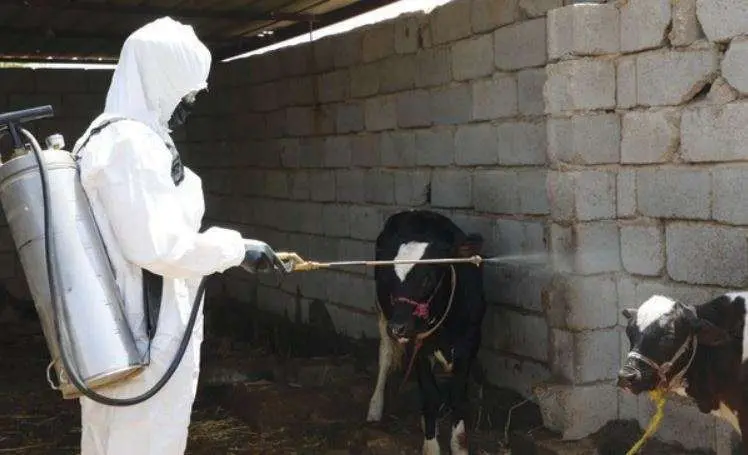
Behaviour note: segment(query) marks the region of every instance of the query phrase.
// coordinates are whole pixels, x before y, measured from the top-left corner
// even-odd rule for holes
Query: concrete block
[[[460,81],[479,78],[489,75],[493,72],[493,39],[491,35],[485,34],[475,38],[471,38],[455,42],[452,46],[452,73],[455,80]]]
[[[689,46],[696,41],[705,38],[697,17],[696,0],[680,0],[672,4],[672,25],[668,37],[672,46],[679,47]]]
[[[361,203],[365,201],[365,172],[360,169],[341,169],[335,171],[336,195],[336,200],[339,202]]]
[[[577,115],[570,118],[550,118],[547,123],[548,145],[548,154],[551,160],[577,164],[602,164],[619,162],[620,153],[621,129],[620,120],[618,114],[593,114],[589,115]]]
[[[342,101],[349,97],[350,89],[350,76],[348,70],[344,69],[322,74],[317,77],[317,95],[320,102],[327,103],[338,101]]]
[[[414,90],[397,94],[396,102],[397,120],[398,127],[403,128],[407,128],[429,126],[431,122],[430,101],[430,93],[426,90]]]
[[[512,117],[518,114],[518,99],[517,81],[513,75],[496,74],[493,78],[481,80],[474,82],[472,86],[472,98],[473,102],[472,113],[473,120],[489,120],[506,117]]]
[[[377,64],[373,63],[353,67],[350,70],[350,93],[351,97],[356,98],[366,97],[374,95],[379,92],[380,83],[379,79],[380,75]]]
[[[680,144],[680,112],[673,109],[664,109],[659,111],[631,112],[624,114],[622,122],[621,163],[659,163],[671,161]]]
[[[312,45],[314,56],[314,73],[320,73],[329,71],[335,68],[334,61],[335,47],[335,43],[331,36],[315,41],[310,45]]]
[[[455,140],[452,128],[440,128],[436,129],[420,130],[416,132],[417,166],[447,166],[453,164],[455,153]]]
[[[576,384],[615,379],[619,365],[620,344],[619,333],[616,329],[607,329],[574,333],[557,329],[551,329],[551,342],[553,370],[557,372],[561,378]]]
[[[358,132],[364,129],[365,118],[363,103],[354,101],[337,105],[336,114],[336,131],[342,134]]]
[[[397,122],[396,99],[394,95],[387,95],[368,99],[365,101],[364,110],[365,126],[368,131],[380,131],[389,129],[393,129],[397,127]]]
[[[703,104],[712,105],[723,105],[734,101],[741,95],[721,76],[716,78],[711,87]]]
[[[431,98],[430,103],[430,107],[432,118],[432,123],[436,125],[460,124],[469,122],[472,114],[472,103],[471,88],[469,84],[460,84],[462,85],[451,86],[446,88],[432,89],[430,93]]]
[[[502,286],[491,286],[486,289],[486,296],[489,301],[515,306],[529,311],[542,312],[545,292],[548,285],[551,280],[551,274],[533,267],[513,266],[508,265],[484,270],[484,280],[491,282],[501,282]]]
[[[457,165],[464,166],[468,166],[494,164],[498,163],[498,128],[488,123],[475,124],[461,125],[457,127],[454,137],[455,145],[455,151],[454,160]]]
[[[437,86],[446,84],[452,80],[451,48],[447,47],[441,47],[437,48],[425,49],[417,53],[415,57],[416,64],[415,85],[420,88]]]
[[[334,171],[330,170],[309,171],[310,196],[311,200],[319,202],[335,201],[336,187]]]
[[[546,252],[545,230],[543,222],[527,221],[521,221],[513,219],[500,219],[495,222],[493,235],[496,243],[496,254],[501,255],[513,255],[530,254]],[[523,267],[519,265],[506,264],[506,268],[524,268],[526,272],[531,266],[527,265]]]
[[[387,58],[379,62],[377,66],[379,71],[380,93],[389,93],[412,89],[415,84],[415,77],[416,67],[414,58],[410,56],[395,55]]]
[[[395,52],[398,54],[411,54],[417,52],[419,48],[419,43],[420,25],[418,16],[415,15],[407,17],[400,17],[394,22],[395,46]]]
[[[622,168],[618,171],[616,188],[617,192],[617,213],[619,218],[624,217],[629,217],[635,215],[636,211],[636,171],[628,168]]]
[[[552,60],[569,58],[575,56],[585,56],[611,54],[619,52],[619,18],[617,5],[611,3],[605,4],[574,4],[549,11],[547,16],[548,58]]]
[[[429,14],[429,21],[433,40],[433,44],[437,45],[458,40],[466,37],[471,34],[471,6],[469,1],[454,1],[438,7]]]
[[[742,35],[748,34],[748,4],[740,0],[697,0],[696,4],[697,12],[697,17],[706,36],[710,41],[717,42],[726,42],[735,37]]]
[[[748,103],[741,101],[718,106],[708,106],[683,111],[681,123],[681,155],[685,161],[698,162],[710,162],[743,160],[748,159],[748,143],[742,133],[743,127],[748,121]]]
[[[551,10],[564,6],[564,0],[519,0],[520,16],[531,18],[542,16],[546,16]]]
[[[300,141],[300,145],[299,166],[305,168],[323,168],[325,151],[324,148],[324,138],[315,137],[313,138],[305,138]]]
[[[748,39],[734,39],[730,44],[725,54],[721,64],[722,74],[726,81],[733,87],[742,94],[748,93],[748,75],[745,70],[748,59]]]
[[[712,171],[713,199],[713,219],[725,223],[740,225],[748,225],[748,202],[744,196],[748,190],[748,169],[744,166],[729,166],[731,167],[720,166]]]
[[[617,82],[616,93],[618,108],[625,109],[633,107],[637,105],[637,91],[636,68],[636,56],[629,56],[625,57],[621,57],[617,60],[616,69],[616,78]]]
[[[287,139],[283,139],[279,141],[282,167],[287,168],[296,168],[300,166],[300,155],[301,151],[300,140],[297,138],[289,138]]]
[[[550,171],[548,175],[547,189],[551,206],[551,219],[558,221],[569,221],[574,219],[576,211],[575,193],[576,189],[576,174],[569,172]]]
[[[711,210],[711,178],[708,170],[666,167],[657,169],[641,169],[637,171],[637,206],[642,215],[654,217],[671,218],[710,219]]]
[[[617,418],[617,389],[604,382],[603,384],[573,385],[543,384],[534,388],[533,392],[537,398],[543,420],[544,426],[553,431],[560,433],[563,440],[577,440],[596,432],[609,421]]]
[[[543,87],[546,80],[546,72],[544,67],[540,69],[529,69],[518,72],[517,77],[518,106],[520,115],[542,115],[544,112]]]
[[[322,211],[324,232],[325,232],[327,236],[336,237],[348,237],[350,234],[350,224],[348,207],[336,204],[324,204]]]
[[[576,331],[581,331],[613,327],[617,324],[619,311],[618,302],[617,282],[615,278],[608,275],[588,276],[570,276],[556,279],[553,286],[549,290],[549,306],[547,312],[549,324],[553,327]]]
[[[314,106],[315,125],[314,134],[318,136],[325,136],[334,134],[336,132],[337,120],[337,105],[333,104],[323,104]]]
[[[344,68],[358,65],[362,61],[363,43],[363,31],[359,30],[354,30],[347,33],[331,37],[335,51],[333,57],[335,68]]]
[[[284,199],[290,197],[290,188],[289,184],[288,173],[284,171],[266,171],[264,181],[264,195],[273,198],[277,198]],[[237,177],[239,176],[228,176],[223,180],[231,184],[235,182],[231,181],[236,179],[232,177]]]
[[[518,0],[472,0],[472,31],[476,33],[491,31],[497,28],[511,23],[518,19]]]
[[[366,134],[364,135],[352,136],[352,166],[369,168],[379,166],[381,162],[381,155],[380,151],[381,139],[379,134]]]
[[[664,234],[662,229],[657,225],[630,225],[632,226],[621,226],[621,253],[624,269],[631,274],[650,276],[658,276],[664,268]]]
[[[323,234],[322,213],[323,204],[317,203],[301,203],[298,207],[293,210],[299,210],[294,214],[297,221],[293,230],[305,233],[314,234]]]
[[[549,214],[548,197],[546,191],[546,170],[526,170],[518,171],[491,170],[474,172],[473,191],[473,204],[476,210],[483,212],[514,214],[520,213],[529,214]]]
[[[325,152],[324,165],[328,168],[334,168],[349,167],[351,164],[351,157],[352,153],[351,138],[347,136],[333,136],[327,138],[325,142]]]
[[[546,155],[547,143],[545,122],[510,121],[498,124],[495,134],[498,140],[498,163],[505,166],[522,165],[541,165],[546,163]]]
[[[290,136],[307,136],[313,134],[314,130],[314,113],[311,107],[291,107],[286,110],[287,122],[287,131]]]
[[[619,228],[614,221],[598,221],[576,225],[574,229],[577,251],[575,258],[575,270],[583,274],[589,274],[619,271],[621,269]]]
[[[546,105],[546,113],[554,114],[568,111],[594,109],[611,109],[615,107],[616,99],[615,67],[612,61],[584,58],[547,65],[547,74],[547,80],[544,87],[544,97]]]
[[[707,49],[684,51],[663,50],[644,53],[637,56],[637,101],[639,105],[650,106],[682,104],[691,99],[708,83],[714,80],[719,68],[719,52],[715,47]]]
[[[720,226],[711,226],[677,222],[669,224],[666,228],[667,271],[673,280],[697,284],[711,284],[725,286],[744,286],[748,277],[748,255],[745,234],[742,230]]]
[[[548,327],[544,317],[536,315],[524,314],[509,310],[500,311],[500,317],[505,320],[504,324],[507,329],[508,345],[507,350],[517,355],[528,357],[535,360],[544,362],[548,360],[549,344]]]
[[[351,237],[355,239],[372,241],[376,239],[383,225],[383,221],[381,214],[375,207],[365,206],[350,206]]]
[[[313,76],[302,76],[288,79],[285,88],[285,93],[279,93],[283,106],[294,106],[309,105],[315,103],[315,80]]]
[[[660,47],[665,44],[665,39],[672,12],[670,0],[630,0],[620,8],[620,43],[622,52],[633,52]]]
[[[498,29],[494,34],[495,65],[499,70],[508,71],[545,65],[547,59],[546,46],[546,17],[534,19],[513,24]]]
[[[433,174],[431,204],[435,207],[458,208],[466,208],[472,206],[472,172],[468,170],[463,170],[451,169],[449,170],[435,170]]]
[[[491,383],[498,387],[502,387],[509,388],[527,397],[532,397],[532,389],[534,385],[546,380],[550,377],[550,373],[545,363],[538,362],[534,362],[529,359],[518,359],[514,356],[501,354],[496,351],[486,349],[482,349],[479,353],[479,359]]]
[[[368,28],[363,31],[362,52],[362,61],[366,63],[382,59],[390,55],[394,54],[394,28],[392,22],[379,23]]]
[[[381,204],[394,204],[394,175],[391,171],[379,170],[369,170],[365,176],[365,198],[366,202]]]
[[[415,166],[416,162],[416,156],[415,133],[408,131],[395,131],[391,132],[386,132],[381,135],[380,149],[381,159],[381,165],[392,168],[411,167]]]
[[[419,206],[427,203],[429,191],[429,185],[432,179],[430,170],[418,170],[416,171],[396,171],[394,183],[395,185],[395,203],[402,206],[410,207]]]
[[[582,171],[574,173],[574,197],[575,215],[578,220],[583,221],[589,221],[607,219],[614,219],[616,216],[616,174],[613,172],[601,171]]]

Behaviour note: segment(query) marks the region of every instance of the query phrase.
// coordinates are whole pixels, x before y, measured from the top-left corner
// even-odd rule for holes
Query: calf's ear
[[[631,308],[625,308],[622,310],[622,314],[627,320],[631,320],[635,318],[637,314],[637,309]]]
[[[708,346],[716,346],[723,345],[729,342],[732,338],[728,332],[707,320],[702,318],[696,318],[693,324],[695,329],[695,333],[700,344]]]

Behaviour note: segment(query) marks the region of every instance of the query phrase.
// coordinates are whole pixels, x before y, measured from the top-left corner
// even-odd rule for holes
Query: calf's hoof
[[[435,438],[433,439],[425,439],[423,444],[422,455],[440,455],[440,447],[437,439]]]
[[[464,422],[460,420],[452,429],[451,437],[450,441],[451,455],[469,455],[468,449],[467,438]]]
[[[382,417],[383,409],[383,404],[372,401],[369,408],[367,415],[367,422],[380,422]]]

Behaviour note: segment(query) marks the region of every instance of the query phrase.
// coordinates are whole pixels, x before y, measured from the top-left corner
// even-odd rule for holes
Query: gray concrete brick
[[[496,379],[492,379],[492,383],[499,387],[504,387],[516,391],[524,396],[532,396],[532,391],[533,385],[549,379],[550,373],[546,363],[538,362],[534,362],[529,359],[520,359],[510,354],[502,354],[497,351],[484,349],[479,352],[479,358],[482,365],[484,365],[487,376]]]
[[[743,127],[748,121],[748,103],[741,101],[720,106],[711,106],[695,109],[688,109],[683,112],[681,120],[681,154],[684,160],[694,162],[710,162],[743,160],[748,159],[748,141],[743,133]]]
[[[677,150],[680,143],[680,112],[673,109],[662,109],[664,110],[641,112],[629,112],[624,114],[622,121],[621,158],[621,163],[660,163],[670,161]]]
[[[310,196],[312,201],[320,202],[335,201],[336,195],[336,190],[335,173],[331,170],[316,170],[309,172]]]
[[[498,164],[498,130],[496,126],[488,123],[475,124],[461,125],[457,127],[454,138],[455,148],[455,153],[454,160],[457,165],[464,166],[469,166],[493,164]]]
[[[400,55],[394,55],[379,62],[378,66],[380,85],[380,93],[391,93],[411,89],[415,86],[415,78],[416,66],[414,58],[409,55],[404,56]]]
[[[341,169],[335,171],[336,195],[337,202],[344,202],[361,203],[365,201],[365,172],[360,169]]]
[[[471,88],[469,84],[460,84],[462,85],[451,86],[446,88],[432,89],[430,93],[430,109],[432,117],[432,123],[436,125],[457,124],[465,123],[469,122],[472,112],[472,103]]]
[[[380,151],[381,139],[379,134],[366,134],[352,137],[352,165],[359,167],[366,167],[366,168],[378,166],[381,162],[381,153]]]
[[[615,68],[612,61],[583,58],[548,65],[546,69],[548,78],[544,87],[544,97],[546,105],[546,113],[554,114],[568,111],[592,109],[610,109],[616,106],[616,98]]]
[[[549,11],[563,6],[564,4],[563,0],[519,0],[520,15],[531,18],[548,15]]]
[[[614,221],[598,221],[576,225],[574,230],[575,234],[577,253],[575,257],[575,270],[582,274],[590,274],[619,271],[621,267],[620,252],[620,237],[618,227]]]
[[[396,171],[394,179],[395,189],[395,203],[399,205],[410,207],[419,206],[427,203],[429,185],[431,181],[431,172],[427,170],[417,170],[415,171]]]
[[[433,44],[437,45],[458,40],[466,37],[471,34],[471,7],[470,2],[464,1],[454,1],[435,8],[428,16],[433,40]]]
[[[499,28],[494,34],[495,65],[500,70],[505,70],[509,71],[545,65],[547,59],[546,46],[546,17],[529,20]]]
[[[617,284],[616,279],[610,275],[587,276],[577,276],[571,275],[560,278],[549,294],[548,319],[550,327],[579,331],[612,327],[616,325],[619,315]]]
[[[506,335],[508,338],[508,350],[516,354],[534,359],[540,361],[547,361],[549,350],[548,327],[544,317],[536,315],[523,314],[512,310],[504,309],[500,317],[503,321],[508,330]]]
[[[575,4],[549,11],[547,16],[548,50],[548,58],[554,60],[576,56],[600,55],[616,53],[619,51],[619,24],[618,7],[612,3],[605,4]]]
[[[286,92],[279,94],[281,97],[281,101],[284,106],[296,106],[313,104],[315,101],[315,92],[314,77],[310,76],[303,76],[301,77],[291,78],[287,80]]]
[[[609,219],[614,219],[616,216],[616,175],[614,172],[602,171],[581,171],[574,173],[574,178],[575,188],[574,193],[576,218],[581,221],[587,221]]]
[[[544,112],[543,87],[546,81],[546,74],[545,67],[541,69],[531,69],[518,72],[517,77],[518,104],[519,112],[523,115],[542,115]]]
[[[517,86],[517,82],[514,75],[497,74],[493,78],[483,80],[475,81],[472,86],[472,118],[475,120],[489,120],[506,117],[512,117],[518,114]]]
[[[671,0],[629,0],[620,10],[620,34],[621,52],[633,52],[660,47],[665,44],[665,39],[667,28],[671,21]]]
[[[680,47],[690,45],[700,39],[705,38],[698,20],[696,10],[696,0],[680,0],[672,4],[672,25],[668,37],[672,46]]]
[[[633,216],[636,212],[636,174],[635,170],[628,168],[621,168],[618,173],[616,186],[617,192],[617,213],[619,218]]]
[[[394,95],[386,95],[367,99],[365,102],[364,113],[366,130],[370,131],[378,131],[396,128],[397,124],[396,99]]]
[[[289,173],[290,198],[296,200],[308,200],[310,197],[310,188],[309,171],[294,171]],[[252,192],[252,194],[258,194],[253,192]]]
[[[733,102],[739,97],[739,94],[721,75],[713,82],[705,100],[705,104],[712,105],[722,105]]]
[[[453,164],[455,152],[455,140],[453,132],[451,128],[420,130],[416,132],[417,162],[417,166],[447,166]]]
[[[460,81],[479,78],[489,75],[493,72],[494,67],[493,58],[494,53],[493,46],[493,39],[491,35],[485,34],[475,38],[471,38],[455,42],[452,46],[452,73],[455,80]]]
[[[485,212],[515,214],[519,213],[532,214],[549,214],[548,198],[546,192],[546,170],[501,171],[474,171],[473,190],[473,205],[478,211]]]
[[[320,105],[316,105],[314,108],[315,123],[314,134],[320,136],[332,135],[336,132],[337,124],[337,104],[324,104]]]
[[[323,167],[324,163],[325,150],[324,149],[324,138],[315,137],[313,138],[305,138],[300,141],[300,148],[299,163],[300,167],[309,168],[319,168]]]
[[[430,101],[430,93],[426,90],[414,90],[397,94],[396,102],[397,120],[398,127],[403,128],[407,128],[429,126],[431,122]]]
[[[547,143],[545,122],[510,121],[499,124],[496,128],[496,134],[498,141],[498,163],[505,166],[522,165],[540,165],[546,163],[546,155]]]
[[[664,249],[664,233],[660,226],[656,225],[630,225],[632,226],[621,226],[621,250],[622,262],[625,270],[630,273],[636,275],[656,276],[660,274],[663,269],[665,264]]]
[[[350,234],[350,227],[349,210],[347,206],[335,204],[325,204],[322,210],[324,231],[326,236],[337,237],[348,237]]]
[[[496,242],[496,255],[513,255],[538,253],[546,251],[545,240],[545,230],[544,223],[531,221],[522,221],[511,219],[501,219],[496,220],[493,234]],[[506,264],[506,268],[519,268],[529,269],[529,267],[520,264],[514,265],[510,264]]]
[[[335,42],[332,37],[326,37],[315,41],[311,44],[313,49],[314,57],[313,67],[315,73],[319,73],[329,71],[335,68],[334,59],[334,55],[336,51],[335,46]]]
[[[287,133],[292,136],[304,136],[311,135],[314,131],[314,113],[312,109],[308,107],[291,107],[286,110],[287,122]]]
[[[415,55],[416,65],[416,72],[415,79],[416,87],[420,88],[438,86],[448,83],[452,78],[451,69],[451,49],[448,47],[440,47],[438,48],[426,49],[419,52]]]
[[[380,81],[379,79],[380,75],[376,62],[353,67],[350,70],[350,95],[355,98],[367,97],[379,93]]]
[[[458,208],[466,208],[472,206],[472,172],[468,170],[447,169],[443,170],[435,170],[433,174],[431,204],[435,207]]]
[[[343,134],[357,132],[364,129],[364,108],[362,102],[353,101],[337,105],[336,114],[336,132]]]
[[[395,46],[395,52],[398,54],[411,54],[417,52],[419,48],[420,21],[418,15],[412,15],[410,16],[401,16],[394,22]]]
[[[295,46],[289,47],[282,52],[276,55],[280,60],[282,75],[289,76],[296,76],[309,74],[313,64],[313,53],[310,48],[310,43],[304,43]],[[269,78],[264,78],[265,81],[274,80]],[[270,56],[263,56],[266,58]]]
[[[745,233],[741,230],[720,226],[703,225],[679,222],[669,224],[666,228],[666,239],[667,271],[673,280],[697,284],[711,284],[725,286],[744,286],[748,277],[748,251]]]
[[[547,121],[548,153],[550,159],[568,163],[581,164],[594,164],[615,163],[619,162],[620,152],[621,130],[620,120],[618,114],[593,114],[589,115],[577,115],[570,118],[552,118]]]
[[[349,167],[351,164],[351,159],[352,151],[351,138],[347,136],[334,136],[332,137],[328,137],[325,142],[325,152],[324,165],[328,168],[332,168]]]
[[[415,133],[408,131],[394,131],[392,132],[386,132],[381,135],[380,150],[381,164],[386,167],[415,167],[417,154],[415,142]]]
[[[394,54],[394,27],[392,22],[384,22],[368,27],[363,31],[362,50],[362,61],[366,63],[382,59],[390,55]]]
[[[266,171],[264,181],[264,195],[273,198],[288,198],[290,194],[290,190],[288,177],[288,173],[284,171]],[[229,184],[233,183],[230,176],[225,179]]]
[[[641,169],[637,171],[637,205],[641,214],[646,216],[672,218],[709,219],[710,215],[711,185],[710,173],[706,170],[668,167],[657,169]]]
[[[313,234],[323,234],[322,213],[323,204],[310,202],[304,202],[306,203],[301,203],[293,210],[298,210],[294,213],[295,221],[295,227],[294,231],[298,231]]]
[[[350,206],[351,237],[354,239],[365,240],[375,240],[381,230],[383,221],[381,214],[375,207],[365,206]]]
[[[472,0],[472,30],[476,33],[491,31],[497,28],[511,23],[519,18],[518,0]]]
[[[333,56],[335,68],[343,68],[355,66],[362,60],[363,44],[363,30],[353,30],[347,33],[331,37],[335,51]]]
[[[748,4],[740,0],[697,0],[697,15],[704,33],[709,40],[715,42],[725,42],[737,36],[748,34]]]
[[[732,40],[721,63],[722,75],[729,84],[743,94],[748,93],[748,75],[745,70],[748,59],[748,38]]]
[[[549,171],[547,185],[551,207],[551,216],[553,220],[560,221],[569,221],[574,219],[576,211],[575,199],[576,183],[576,174],[569,172]]]
[[[281,157],[281,165],[285,168],[296,168],[300,166],[300,140],[297,138],[287,138],[279,141]]]
[[[655,51],[641,54],[637,56],[637,101],[639,105],[650,106],[682,104],[695,96],[704,86],[716,77],[719,67],[719,54],[716,48],[712,48],[703,50],[681,51]]]
[[[395,200],[394,195],[394,175],[391,171],[379,170],[369,170],[365,176],[365,198],[366,202],[381,204],[393,204]]]
[[[722,166],[715,168],[712,172],[713,196],[713,219],[726,223],[740,225],[748,225],[748,201],[745,197],[748,191],[748,169],[744,166],[734,166]]]
[[[615,328],[575,333],[575,383],[585,383],[615,379],[620,365],[619,332]]]

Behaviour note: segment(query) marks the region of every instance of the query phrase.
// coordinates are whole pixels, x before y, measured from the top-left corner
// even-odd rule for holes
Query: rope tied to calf
[[[644,445],[656,432],[658,430],[664,416],[664,409],[666,402],[666,395],[669,390],[662,388],[658,388],[649,392],[650,397],[656,406],[656,411],[654,415],[651,419],[643,435],[627,453],[626,455],[634,455],[639,452]]]

